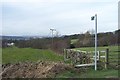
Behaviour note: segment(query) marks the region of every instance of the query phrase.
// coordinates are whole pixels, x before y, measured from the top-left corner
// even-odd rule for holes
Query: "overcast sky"
[[[118,1],[120,0],[3,0],[1,4],[0,2],[0,14],[0,18],[2,17],[2,19],[0,19],[2,21],[2,35],[13,35],[20,36],[25,35],[23,36],[30,35],[45,36],[49,36],[50,34],[50,28],[54,28],[55,29],[62,35],[66,35],[83,33],[89,30],[95,29],[94,28],[94,21],[91,21],[91,16],[94,16],[97,12],[98,18],[98,32],[104,32],[113,31],[118,29]]]

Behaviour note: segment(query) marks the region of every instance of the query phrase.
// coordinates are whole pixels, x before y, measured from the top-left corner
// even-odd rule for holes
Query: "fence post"
[[[98,51],[98,60],[100,60],[100,51]]]
[[[105,55],[105,69],[109,68],[108,67],[109,61],[108,63],[109,53],[109,49],[107,47]]]
[[[64,61],[66,61],[67,53],[66,54],[66,50],[65,48],[63,53],[64,55]]]

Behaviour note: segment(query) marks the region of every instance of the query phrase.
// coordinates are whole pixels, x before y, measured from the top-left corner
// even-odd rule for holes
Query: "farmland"
[[[107,49],[109,49],[109,60],[110,64],[117,65],[118,63],[118,58],[119,60],[118,56],[119,57],[118,55],[120,52],[118,48],[120,47],[116,46],[108,46],[106,47],[98,47],[98,51],[100,51],[104,50],[105,51]],[[76,48],[77,50],[90,51],[94,51],[94,47],[86,47],[82,48]]]
[[[29,48],[22,48],[13,47],[9,48],[3,48],[2,51],[3,55],[2,53],[2,59],[3,63],[2,61],[3,64],[10,63],[14,63],[21,62],[30,61],[34,62],[39,60],[43,60],[47,61],[45,60],[50,61],[48,60],[53,61],[63,61],[63,57],[57,54],[50,50],[35,49]]]
[[[98,70],[96,71],[92,69],[88,71],[86,71],[82,72],[84,71],[77,73],[79,72],[71,71],[73,70],[69,71],[66,71],[56,76],[59,78],[117,78],[118,76],[118,70],[110,69],[112,70]]]
[[[71,42],[71,44],[75,44],[79,39],[72,39]]]
[[[25,48],[9,47],[11,48],[3,48],[2,51],[2,58],[3,64],[7,64],[9,63],[14,64],[20,62],[31,62],[35,63],[39,61],[49,61],[57,63],[61,62],[65,64],[63,60],[64,60],[62,55],[58,55],[58,54],[50,50],[39,49]],[[70,78],[74,77],[81,78],[100,78],[113,77],[117,77],[118,75],[118,70],[116,70],[112,68],[111,68],[107,70],[103,69],[103,70],[94,71],[94,67],[92,67],[88,70],[87,68],[87,70],[82,68],[76,69],[74,68],[70,69],[60,70],[63,72],[61,72],[55,76],[53,77],[62,78]],[[114,65],[117,65],[119,51],[118,53],[118,47],[116,46],[109,46],[107,47],[98,47],[98,50],[106,50],[104,49],[109,48],[110,52],[111,60],[110,58],[111,62],[113,59],[111,58],[114,58],[116,62]],[[84,48],[76,48],[74,49],[85,50],[90,51],[94,50],[94,47],[86,47]]]

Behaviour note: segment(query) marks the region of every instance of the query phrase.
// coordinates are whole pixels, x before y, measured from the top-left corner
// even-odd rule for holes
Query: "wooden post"
[[[70,50],[70,56],[71,64],[73,64],[73,59],[72,50]]]
[[[109,53],[109,49],[107,47],[105,55],[105,69],[109,68],[108,67],[109,61],[108,63]]]
[[[65,48],[63,53],[64,57],[64,61],[66,61],[66,57],[67,57],[66,53],[66,49]]]

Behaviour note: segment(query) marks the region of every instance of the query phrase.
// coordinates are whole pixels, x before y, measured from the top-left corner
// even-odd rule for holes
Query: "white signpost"
[[[95,20],[95,70],[97,70],[97,14],[94,15],[96,16],[92,16],[91,19],[91,20]]]

